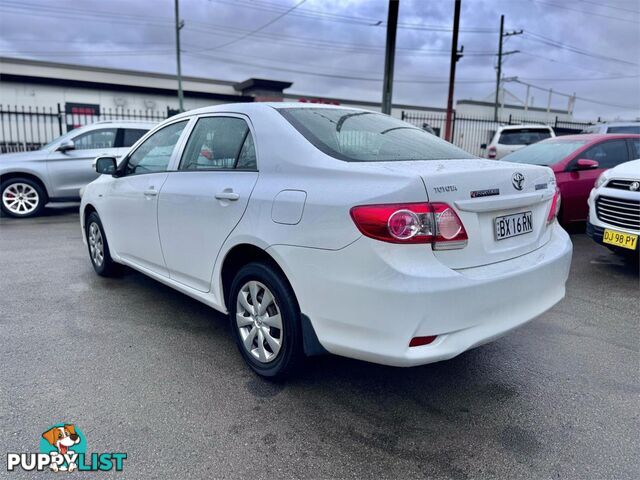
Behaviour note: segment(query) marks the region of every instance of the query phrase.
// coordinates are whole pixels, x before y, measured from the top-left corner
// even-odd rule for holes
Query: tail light
[[[435,250],[463,248],[466,244],[468,239],[464,226],[455,211],[448,205],[444,203],[409,203],[405,204],[388,204],[357,206],[352,208],[350,212],[354,222],[363,235],[371,238],[391,243],[409,244],[422,243],[431,243]]]
[[[497,148],[494,146],[490,146],[488,149],[487,158],[491,159],[495,159],[497,155]]]
[[[556,186],[556,189],[551,205],[549,213],[547,219],[547,225],[551,224],[557,217],[559,213],[561,204],[561,196],[560,191]]]

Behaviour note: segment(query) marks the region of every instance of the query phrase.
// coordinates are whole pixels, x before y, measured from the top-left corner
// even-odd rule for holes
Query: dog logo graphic
[[[43,433],[42,436],[49,444],[57,449],[57,452],[63,457],[68,454],[70,455],[76,453],[70,448],[80,443],[81,439],[73,424],[65,424],[61,426],[56,426]],[[72,462],[67,465],[58,466],[58,464],[51,462],[50,469],[54,471],[65,471],[72,472],[78,468],[75,462]]]

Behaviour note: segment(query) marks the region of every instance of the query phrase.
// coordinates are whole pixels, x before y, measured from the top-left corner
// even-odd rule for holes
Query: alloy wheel
[[[33,212],[37,209],[40,199],[38,192],[29,184],[19,182],[10,184],[6,187],[2,193],[2,200],[4,207],[12,213],[20,216],[29,214]]]
[[[246,282],[237,294],[236,323],[243,346],[252,357],[261,363],[269,363],[276,358],[281,349],[284,331],[280,310],[272,293],[264,284],[256,281]]]
[[[89,230],[88,239],[89,247],[91,258],[94,264],[99,267],[103,264],[104,258],[104,243],[101,231],[97,223],[93,222],[89,225]]]

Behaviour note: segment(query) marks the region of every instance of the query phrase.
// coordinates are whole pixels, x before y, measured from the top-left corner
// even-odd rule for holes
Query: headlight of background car
[[[598,178],[596,181],[595,186],[595,188],[599,188],[601,186],[605,183],[607,179],[605,175],[605,172],[603,172]]]

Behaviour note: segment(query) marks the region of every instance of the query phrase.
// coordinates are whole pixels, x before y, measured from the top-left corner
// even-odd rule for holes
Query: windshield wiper
[[[347,114],[340,117],[337,123],[336,130],[338,132],[340,132],[343,125],[349,118],[356,116],[371,114],[374,114],[374,112],[355,112],[353,113]]]

